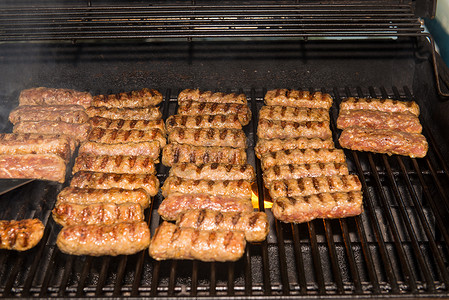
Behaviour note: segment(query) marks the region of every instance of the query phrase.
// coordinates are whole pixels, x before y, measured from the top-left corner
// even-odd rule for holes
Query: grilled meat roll
[[[62,183],[65,181],[66,171],[66,162],[60,156],[53,154],[32,154],[14,155],[0,154],[0,178],[17,179],[35,179],[55,181]]]
[[[78,141],[85,141],[91,128],[90,124],[86,123],[79,124],[63,122],[59,121],[23,121],[14,125],[13,130],[14,133],[19,133],[26,134],[24,133],[39,134],[61,134],[69,136],[73,138]]]
[[[181,228],[173,224],[164,221],[157,229],[151,240],[149,251],[150,256],[156,260],[177,259],[195,259],[208,262],[213,261],[235,261],[242,257],[245,249],[246,243],[244,233],[240,231],[203,231],[190,228]]]
[[[257,242],[265,240],[269,230],[269,224],[267,216],[264,212],[252,212],[248,213],[234,212],[224,212],[202,209],[200,210],[189,210],[182,213],[178,216],[176,223],[179,227],[190,227],[195,229],[211,231],[220,230],[241,231],[245,233],[246,240],[250,242]]]
[[[130,203],[138,204],[144,209],[148,208],[150,203],[150,198],[146,191],[141,188],[132,190],[116,188],[104,189],[84,188],[70,187],[71,186],[65,188],[58,194],[57,199],[56,206],[66,203],[71,203],[81,205],[88,205],[98,203],[111,203],[115,204]]]
[[[284,121],[263,119],[259,119],[258,127],[257,132],[257,136],[262,139],[288,139],[301,137],[312,138],[328,139],[332,137],[332,133],[329,126],[329,122],[325,121],[321,122],[310,121],[302,122]]]
[[[169,176],[165,181],[161,189],[164,198],[173,193],[198,194],[203,193],[216,196],[221,196],[238,197],[251,199],[252,193],[251,184],[249,181],[241,180],[199,180],[185,179],[174,176]]]
[[[93,97],[92,106],[102,107],[117,108],[134,108],[151,106],[158,105],[163,99],[162,95],[159,91],[152,89],[144,88],[137,91],[125,92],[116,94],[104,95],[98,95]]]
[[[81,188],[87,188],[108,189],[112,188],[135,189],[143,188],[150,196],[154,196],[158,193],[159,187],[159,181],[155,175],[149,174],[127,174],[105,173],[81,171],[74,175],[69,186]]]
[[[259,112],[259,119],[264,119],[284,121],[304,122],[309,121],[315,121],[322,122],[326,121],[329,122],[329,110],[322,108],[311,108],[301,107],[279,106],[270,106],[264,105]]]
[[[23,251],[31,249],[39,243],[43,236],[44,230],[44,226],[40,220],[36,219],[26,219],[18,221],[12,220],[0,220],[0,249],[14,250],[19,251]]]
[[[180,127],[174,129],[169,133],[168,138],[168,142],[175,142],[181,144],[188,144],[196,146],[215,146],[239,148],[246,148],[247,145],[246,140],[246,136],[243,130],[239,129],[234,129],[200,128],[195,129],[185,128],[178,128]]]
[[[339,175],[349,175],[348,169],[346,163],[339,163],[331,162],[329,163],[298,164],[277,165],[264,170],[263,175],[265,186],[268,188],[274,180],[279,180],[296,179],[306,177],[334,176]]]
[[[158,141],[161,148],[165,146],[166,142],[165,136],[163,132],[159,129],[143,130],[128,130],[106,129],[95,127],[90,132],[87,138],[89,142],[90,141],[100,143],[110,144],[129,143],[133,143],[154,141]]]
[[[79,105],[43,105],[45,106],[37,105],[24,105],[18,107],[11,112],[9,116],[9,119],[12,124],[15,124],[22,121],[58,121],[70,123],[84,123],[88,121],[88,116],[85,111],[84,107]]]
[[[306,149],[319,149],[321,148],[330,149],[334,148],[334,144],[331,138],[324,140],[317,138],[311,138],[300,137],[292,139],[271,139],[273,140],[261,139],[259,138],[256,144],[255,149],[256,157],[261,158],[265,154],[272,152],[287,150]]]
[[[361,183],[356,175],[344,175],[340,176],[307,177],[298,179],[278,180],[273,181],[269,190],[272,200],[281,197],[285,197],[308,196],[313,194],[326,193],[340,192],[361,191]]]
[[[275,199],[271,210],[277,219],[284,222],[301,223],[310,221],[317,218],[342,218],[354,216],[361,214],[363,212],[362,199],[362,193],[358,191],[345,193],[341,192],[333,193],[322,193],[314,195],[294,197],[282,197]]]
[[[412,101],[401,101],[389,99],[365,98],[358,98],[350,97],[343,100],[340,105],[340,110],[376,110],[384,112],[408,112],[413,114],[419,116],[420,111],[419,107],[416,102]]]
[[[103,155],[99,156],[95,155],[83,154],[78,156],[72,169],[73,174],[79,171],[88,171],[112,173],[144,174],[156,174],[155,162],[148,156],[121,156],[123,155],[115,156]]]
[[[385,153],[389,155],[396,154],[413,157],[423,158],[427,154],[428,148],[428,144],[425,137],[421,134],[402,132],[396,130],[380,129],[373,129],[354,127],[344,129],[339,139],[340,145],[345,148],[361,151],[368,151],[380,153]]]
[[[190,163],[180,163],[172,166],[169,175],[174,176],[196,180],[204,179],[213,180],[247,180],[251,182],[255,180],[255,173],[254,169],[251,165],[247,164],[239,165],[211,163],[213,164],[200,164],[198,165]]]
[[[61,203],[52,210],[52,215],[55,222],[63,226],[78,225],[91,225],[95,224],[100,225],[113,224],[121,222],[135,222],[144,220],[143,209],[139,204],[135,203],[120,203],[122,204],[108,203],[82,204],[67,203]]]
[[[158,107],[152,106],[147,107],[143,108],[118,108],[98,107],[90,106],[86,111],[90,118],[97,116],[105,118],[114,119],[140,120],[154,120],[161,119],[162,115]]]
[[[220,147],[216,147],[194,146],[186,144],[169,143],[164,147],[162,157],[162,163],[167,166],[171,166],[174,164],[187,162],[197,164],[215,163],[234,164],[246,164],[247,160],[246,152],[244,148]]]
[[[340,129],[351,127],[360,127],[376,129],[386,129],[397,130],[412,133],[421,133],[422,127],[417,116],[408,112],[404,113],[397,113],[385,112],[370,110],[341,110],[337,120],[337,127]]]
[[[273,105],[284,106],[300,107],[313,108],[323,108],[328,110],[332,105],[333,101],[332,97],[328,94],[317,92],[312,93],[308,91],[303,91],[283,89],[275,89],[267,92],[264,99],[266,105],[275,106]]]
[[[38,88],[33,88],[24,90],[20,93],[19,98],[19,105],[80,105],[84,107],[89,107],[92,101],[92,97],[90,93],[77,91],[68,89],[61,89],[41,87],[36,87]]]
[[[186,89],[181,91],[178,97],[178,103],[180,104],[187,101],[207,102],[220,103],[228,103],[247,104],[247,97],[243,94],[231,93],[227,93],[207,91],[201,91],[197,89]]]
[[[250,122],[251,118],[251,112],[248,106],[244,104],[226,103],[217,103],[203,102],[189,101],[185,101],[178,106],[178,114],[183,115],[230,115],[238,115],[239,120],[242,125],[246,125]]]
[[[113,156],[118,155],[141,156],[147,156],[154,161],[158,159],[160,152],[161,147],[159,141],[139,142],[135,143],[117,144],[108,144],[93,142],[83,142],[80,147],[78,153],[79,155],[83,154],[100,155],[109,155]]]
[[[165,125],[162,119],[152,120],[138,120],[116,119],[112,119],[100,117],[93,117],[88,120],[92,127],[97,127],[105,129],[130,130],[144,130],[148,131],[154,129],[159,129],[165,134],[166,130],[165,129]]]
[[[214,196],[206,194],[188,194],[174,193],[171,194],[163,200],[158,209],[159,215],[165,220],[176,220],[179,214],[192,209],[205,209],[223,212],[235,212],[248,213],[253,211],[253,207],[251,202],[249,199],[238,197],[218,196]]]
[[[98,256],[109,255],[113,256],[122,255],[129,255],[134,254],[147,248],[150,242],[150,231],[148,225],[142,221],[140,222],[124,222],[108,225],[76,225],[63,227],[58,235],[56,243],[58,247],[62,252],[73,255],[83,255]]]
[[[186,115],[173,115],[169,117],[166,122],[167,131],[171,131],[178,127],[185,128],[217,128],[242,129],[242,126],[240,122],[237,114],[230,114],[226,115],[198,115],[194,116]]]
[[[287,150],[275,152],[271,152],[266,154],[262,156],[261,161],[261,165],[263,170],[265,170],[276,165],[297,164],[325,163],[333,162],[338,163],[345,163],[345,156],[343,150],[339,149],[298,149],[296,150]]]

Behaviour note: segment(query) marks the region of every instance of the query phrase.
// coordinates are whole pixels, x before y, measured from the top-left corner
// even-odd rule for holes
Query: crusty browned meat
[[[131,222],[142,221],[144,220],[143,209],[139,204],[128,202],[119,204],[111,203],[80,204],[70,203],[63,203],[56,205],[52,211],[52,215],[55,222],[63,226],[77,225],[108,224],[113,224],[121,222]]]
[[[259,242],[265,240],[266,237],[269,231],[269,224],[267,216],[264,212],[252,212],[248,213],[234,212],[223,212],[204,209],[199,210],[189,210],[182,213],[178,216],[176,224],[180,227],[189,227],[200,230],[205,230],[209,231],[220,230],[244,231],[246,240],[250,242]]]
[[[105,173],[84,171],[80,171],[74,175],[71,181],[70,186],[74,187],[85,188],[110,189],[111,188],[134,189],[143,188],[150,196],[154,196],[158,193],[159,187],[159,181],[155,175],[151,174],[127,174]]]
[[[66,161],[70,160],[71,155],[71,151],[69,139],[66,137],[60,137],[31,134],[18,134],[0,133],[0,154],[6,155],[31,154],[54,154],[59,156]]]
[[[140,155],[147,156],[155,162],[158,158],[161,150],[159,141],[139,142],[135,143],[117,144],[108,144],[93,142],[83,142],[80,147],[78,152],[80,156],[81,154],[104,155],[123,155],[138,156]]]
[[[124,222],[108,225],[76,225],[63,227],[58,235],[56,243],[59,249],[64,253],[75,255],[83,255],[98,256],[109,255],[113,256],[122,255],[129,255],[134,254],[147,248],[150,242],[150,231],[148,225],[143,221],[139,222]]]
[[[24,251],[32,248],[39,243],[43,236],[44,230],[44,226],[40,220],[36,219],[26,219],[18,221],[12,220],[0,220],[0,249],[6,249],[11,250]]]
[[[222,115],[227,115],[231,114],[234,115],[238,115],[239,120],[242,125],[246,125],[250,122],[251,118],[251,112],[248,106],[244,104],[226,103],[217,103],[203,102],[189,101],[185,101],[178,106],[178,114],[183,115]]]
[[[88,171],[112,173],[148,174],[156,174],[155,162],[148,156],[121,156],[123,155],[115,156],[103,155],[99,156],[95,155],[83,154],[78,156],[72,169],[73,174],[79,171]]]
[[[196,180],[204,179],[213,180],[247,180],[251,182],[255,180],[255,173],[254,169],[251,165],[247,164],[238,165],[230,164],[220,164],[216,163],[208,164],[200,164],[198,165],[190,163],[180,163],[172,166],[169,175],[174,176]]]
[[[257,143],[255,147],[255,152],[258,158],[260,158],[265,154],[271,152],[275,152],[285,150],[308,149],[319,149],[321,148],[330,149],[334,148],[334,144],[331,138],[324,140],[317,138],[313,138],[311,139],[303,137],[300,137],[292,139],[274,139],[270,140],[264,139],[258,139]]]
[[[396,130],[378,129],[372,129],[356,127],[353,127],[344,129],[339,139],[340,145],[345,148],[361,151],[367,151],[381,153],[385,153],[389,155],[396,154],[421,158],[427,154],[428,146],[426,139],[422,134],[402,132]]]
[[[161,118],[162,114],[158,107],[152,106],[147,107],[143,108],[117,108],[99,107],[94,107],[92,106],[86,109],[86,111],[90,118],[97,116],[105,118],[114,119],[140,120],[156,120]]]
[[[30,154],[16,155],[2,154],[0,157],[0,178],[19,179],[37,179],[55,181],[62,183],[65,181],[66,171],[66,161],[58,155],[52,154]]]
[[[416,102],[412,101],[401,101],[389,99],[365,98],[358,98],[350,97],[343,100],[340,105],[340,110],[376,110],[386,112],[408,112],[413,114],[419,116],[420,111],[419,107]]]
[[[61,89],[41,87],[36,87],[38,88],[33,88],[24,90],[20,93],[19,98],[19,105],[80,105],[84,107],[89,107],[92,101],[92,97],[90,93],[77,91],[68,89]]]
[[[141,188],[132,190],[116,188],[105,189],[83,188],[72,187],[70,186],[63,189],[58,195],[56,205],[57,206],[63,203],[72,203],[82,205],[87,205],[97,203],[110,203],[121,204],[126,202],[139,204],[144,209],[148,208],[150,202],[150,198],[146,191]]]
[[[157,129],[143,130],[126,130],[110,129],[106,129],[95,127],[90,132],[87,138],[88,141],[100,143],[110,144],[129,143],[133,143],[154,141],[158,141],[161,148],[166,145],[166,139],[164,134],[161,130]]]
[[[71,137],[79,141],[85,141],[88,135],[91,128],[90,124],[86,123],[79,124],[63,122],[59,121],[23,121],[14,125],[13,132],[16,133],[22,133],[45,134],[63,134]]]
[[[283,89],[275,89],[267,92],[264,99],[266,105],[271,105],[300,107],[315,108],[322,108],[329,109],[332,105],[333,101],[332,97],[328,94],[317,92],[312,93],[308,91],[303,91]]]
[[[303,122],[308,121],[329,121],[329,113],[328,109],[322,108],[291,107],[289,106],[272,106],[264,105],[259,112],[259,119],[265,119],[285,121]]]
[[[162,157],[162,163],[167,166],[172,166],[173,164],[187,162],[196,164],[213,163],[236,164],[246,164],[247,160],[246,152],[244,148],[220,147],[216,147],[194,146],[186,144],[169,143],[164,147]]]
[[[264,155],[261,159],[261,165],[263,170],[265,170],[276,165],[295,164],[327,163],[331,162],[340,163],[345,163],[345,156],[343,150],[339,149],[298,149],[296,150],[286,150],[275,152],[271,152]]]
[[[217,196],[221,196],[238,197],[250,199],[252,195],[251,182],[244,180],[199,180],[185,179],[174,176],[169,176],[165,181],[161,188],[163,197],[166,197],[173,193],[198,194],[202,193]]]
[[[344,175],[340,176],[307,177],[298,179],[278,180],[273,181],[269,190],[272,200],[281,197],[287,197],[306,196],[314,194],[340,192],[361,191],[361,183],[356,175]]]
[[[92,127],[97,127],[107,129],[135,130],[147,130],[158,129],[165,133],[165,127],[164,123],[162,119],[152,120],[136,120],[116,119],[112,119],[100,117],[93,117],[88,120]]]
[[[86,113],[84,107],[79,105],[24,105],[18,107],[11,112],[9,116],[9,119],[12,124],[15,124],[22,121],[39,121],[43,120],[52,121],[59,121],[71,123],[83,123],[87,122],[89,117]]]
[[[116,94],[102,95],[98,95],[93,97],[92,106],[96,106],[99,107],[103,106],[107,107],[126,108],[133,108],[151,106],[158,105],[163,99],[162,94],[158,91],[153,89],[143,88],[143,89],[135,91],[120,93]]]
[[[208,262],[215,261],[223,262],[228,261],[235,261],[242,257],[245,250],[246,242],[244,233],[240,231],[203,231],[191,228],[181,228],[174,224],[167,222],[163,222],[157,229],[151,240],[149,251],[150,256],[156,260],[177,259],[194,259]]]
[[[371,110],[341,110],[337,120],[337,127],[340,129],[351,127],[360,127],[378,129],[389,129],[402,131],[412,133],[421,133],[422,127],[418,118],[416,115],[406,112],[405,113],[399,112],[394,113]]]
[[[227,115],[198,115],[194,116],[184,115],[173,115],[168,118],[166,122],[167,131],[171,131],[178,127],[185,128],[221,128],[238,129],[242,129],[242,126],[239,120],[238,115],[234,114]]]
[[[247,104],[247,97],[243,94],[231,93],[227,93],[207,91],[201,91],[197,89],[186,89],[181,91],[178,97],[178,103],[180,104],[186,101],[193,100],[191,101],[205,102],[224,103],[228,103]]]
[[[159,215],[165,220],[170,220],[172,221],[177,219],[179,214],[188,210],[195,209],[205,209],[223,212],[237,212],[248,213],[253,211],[253,207],[250,199],[238,197],[218,196],[214,196],[206,194],[188,194],[174,193],[171,194],[163,200],[158,209]]]
[[[284,222],[295,223],[301,223],[310,221],[317,218],[342,218],[354,216],[361,214],[363,212],[362,199],[362,193],[358,191],[353,192],[343,193],[340,192],[334,193],[324,193],[301,197],[282,197],[275,199],[271,210],[277,219]]]
[[[258,137],[262,139],[288,139],[301,137],[312,138],[328,139],[332,137],[332,133],[330,129],[328,121],[319,122],[313,121],[300,122],[259,119],[258,127],[257,132]]]
[[[306,177],[334,176],[337,175],[345,175],[349,174],[347,164],[345,163],[339,163],[332,162],[328,163],[297,164],[277,165],[264,170],[263,175],[265,186],[268,188],[274,180],[279,180],[296,179]]]
[[[242,129],[231,129],[223,128],[225,129],[209,128],[198,128],[194,129],[190,128],[181,128],[179,127],[174,129],[169,133],[168,138],[168,142],[175,142],[181,144],[188,144],[196,146],[221,146],[239,148],[246,148],[247,145],[246,140],[246,135]]]

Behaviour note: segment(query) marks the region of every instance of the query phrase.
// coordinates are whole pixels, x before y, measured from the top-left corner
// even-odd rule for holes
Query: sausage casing
[[[255,152],[258,158],[260,158],[265,154],[271,152],[275,152],[285,150],[308,149],[306,148],[315,149],[319,149],[321,148],[330,149],[334,148],[334,144],[332,139],[328,139],[324,140],[317,138],[313,138],[297,137],[299,138],[287,139],[274,139],[270,140],[266,139],[258,139],[255,148]]]
[[[11,250],[24,251],[32,248],[39,243],[43,236],[44,230],[44,226],[40,220],[36,219],[27,219],[18,221],[14,220],[0,220],[0,249],[6,249]]]
[[[159,141],[139,142],[135,143],[115,144],[107,144],[87,141],[81,144],[78,153],[79,155],[83,154],[102,155],[110,155],[114,156],[116,155],[143,156],[147,156],[155,162],[158,158],[161,150]]]
[[[97,116],[105,118],[114,119],[142,120],[156,120],[161,118],[162,114],[158,107],[152,106],[147,107],[143,108],[120,108],[96,107],[92,106],[88,108],[87,107],[86,111],[90,118]]]
[[[178,106],[178,114],[183,115],[213,115],[222,114],[226,115],[233,114],[233,115],[237,114],[241,124],[246,125],[250,122],[251,118],[251,112],[248,106],[244,104],[224,103],[197,102],[195,101],[185,101]]]
[[[207,91],[201,91],[197,89],[186,89],[182,90],[178,96],[178,103],[180,104],[186,101],[208,102],[219,103],[228,103],[247,104],[247,97],[243,94],[231,93],[227,93]]]
[[[152,120],[138,120],[116,119],[112,119],[100,117],[93,117],[89,119],[89,123],[94,127],[97,127],[105,129],[130,130],[146,130],[146,131],[154,129],[160,129],[165,135],[165,127],[164,123],[162,119]]]
[[[272,106],[264,105],[259,112],[259,119],[265,119],[285,121],[303,122],[308,121],[329,121],[329,111],[324,108],[311,108],[301,107],[279,106]]]
[[[24,90],[20,93],[19,98],[19,105],[80,105],[84,107],[89,107],[92,101],[92,97],[90,93],[77,91],[69,89],[61,89],[41,87],[36,87],[38,88],[33,88]]]
[[[312,93],[308,91],[303,91],[283,89],[275,89],[267,92],[264,99],[266,105],[292,106],[295,107],[318,108],[330,109],[332,105],[333,101],[332,97],[328,94],[319,92]]]
[[[351,110],[355,109],[360,110],[376,110],[386,112],[408,112],[413,114],[419,117],[420,111],[419,107],[416,102],[412,101],[401,101],[389,99],[365,98],[358,98],[350,97],[343,100],[340,105],[340,110]]]
[[[247,180],[251,182],[255,180],[255,173],[254,169],[251,165],[247,164],[240,165],[226,164],[219,164],[215,163],[209,164],[202,164],[198,165],[190,163],[180,163],[172,166],[169,175],[174,176],[196,180],[204,179],[213,180]]]
[[[226,115],[198,115],[194,116],[186,115],[173,115],[167,118],[166,125],[167,131],[171,131],[178,127],[185,128],[221,128],[238,129],[242,129],[242,126],[239,120],[238,115],[234,114],[230,114]]]
[[[225,129],[209,128],[182,128],[178,127],[169,132],[168,139],[169,142],[175,142],[181,144],[190,144],[196,146],[219,146],[239,148],[246,148],[247,144],[246,140],[246,136],[243,130],[239,129],[231,129],[223,128]]]
[[[328,121],[321,121],[323,122],[313,121],[300,122],[286,121],[273,120],[263,119],[259,119],[259,122],[257,132],[258,137],[264,139],[286,139],[302,137],[313,138],[328,139],[332,137],[332,133],[330,129]]]
[[[130,108],[134,108],[151,106],[158,105],[163,99],[162,95],[159,91],[152,89],[144,88],[140,90],[115,94],[105,95],[98,95],[93,97],[92,106],[99,106],[112,107],[123,108],[125,107]]]
[[[83,154],[78,156],[72,169],[73,174],[79,171],[89,171],[111,173],[147,174],[156,174],[155,162],[148,156],[115,156],[103,155],[99,156],[95,155]]]
[[[93,142],[110,144],[127,143],[132,143],[154,141],[159,141],[160,147],[164,147],[166,143],[165,135],[162,131],[158,129],[142,130],[128,130],[106,129],[95,127],[90,132],[87,138],[88,140]]]

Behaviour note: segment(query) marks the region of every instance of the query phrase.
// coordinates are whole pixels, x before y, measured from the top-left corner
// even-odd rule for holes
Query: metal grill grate
[[[206,263],[195,261],[170,261],[156,262],[149,257],[147,251],[131,256],[109,257],[76,257],[62,254],[54,244],[58,229],[50,215],[60,185],[34,181],[1,197],[2,209],[0,218],[22,218],[37,217],[47,222],[43,241],[36,248],[24,253],[0,251],[0,295],[4,297],[58,297],[105,296],[208,297],[321,296],[331,297],[364,296],[400,296],[419,297],[440,296],[449,297],[448,251],[449,236],[446,224],[449,210],[448,191],[449,176],[448,169],[430,132],[426,128],[426,120],[421,120],[430,147],[428,156],[421,159],[346,151],[350,171],[358,175],[362,181],[364,196],[364,213],[359,217],[337,220],[317,220],[299,225],[283,224],[274,220],[269,209],[266,209],[271,221],[271,232],[266,242],[249,245],[243,258],[235,263]],[[367,90],[338,88],[324,91],[333,94],[335,101],[331,114],[335,142],[338,134],[335,125],[338,105],[344,96],[389,96],[398,99],[414,99],[409,87],[388,89],[381,87]],[[249,142],[249,162],[255,165],[258,177],[256,189],[261,207],[267,192],[263,187],[260,165],[253,152],[258,111],[263,104],[262,98],[266,90],[244,90],[250,98],[254,119],[245,129]],[[162,107],[164,118],[175,112],[177,91],[168,90]],[[163,197],[159,194],[145,216],[153,231],[160,221],[156,210]],[[167,168],[159,165],[160,180],[167,176]]]

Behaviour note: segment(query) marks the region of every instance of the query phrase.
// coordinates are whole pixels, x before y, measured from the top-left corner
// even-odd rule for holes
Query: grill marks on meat
[[[288,197],[307,196],[315,194],[325,193],[340,192],[361,191],[361,183],[356,175],[343,175],[341,176],[309,177],[296,179],[278,180],[273,181],[269,190],[271,197],[274,199],[281,197]]]
[[[158,212],[164,220],[176,220],[181,213],[193,209],[205,209],[212,210],[224,213],[225,212],[235,212],[248,213],[253,211],[251,200],[240,197],[216,196],[205,194],[190,194],[172,193],[163,200],[158,209]]]
[[[145,130],[147,131],[155,129],[160,129],[165,135],[165,127],[164,123],[162,119],[154,120],[137,120],[115,119],[111,119],[100,117],[93,117],[89,119],[89,122],[93,127],[97,127],[105,129],[128,130]]]
[[[337,127],[340,129],[351,127],[360,127],[376,129],[389,129],[412,133],[421,133],[422,127],[418,118],[416,115],[406,112],[405,113],[399,112],[393,112],[395,113],[370,110],[341,110],[337,120]]]
[[[256,155],[259,159],[264,155],[268,153],[286,150],[307,149],[318,149],[322,148],[326,149],[330,149],[334,148],[334,144],[331,138],[323,140],[318,138],[311,138],[297,137],[299,138],[287,139],[271,139],[273,140],[261,139],[259,138],[257,143],[255,147],[255,151]]]
[[[39,243],[43,236],[44,230],[44,226],[40,220],[36,219],[27,219],[23,220],[18,220],[20,221],[12,220],[9,221],[5,220],[0,220],[0,249],[6,249],[11,250],[24,251],[32,248]]]
[[[280,180],[297,179],[307,177],[333,176],[340,175],[348,175],[349,173],[348,168],[346,163],[339,163],[331,162],[329,163],[323,163],[303,164],[299,164],[277,165],[264,170],[263,175],[265,185],[268,189],[272,182],[276,180]]]
[[[150,231],[148,225],[143,222],[125,222],[109,225],[76,225],[63,227],[58,235],[56,243],[60,250],[65,253],[73,255],[85,255],[98,256],[109,255],[113,256],[122,255],[129,255],[134,254],[147,248],[150,242]]]
[[[240,165],[228,164],[220,164],[216,163],[208,164],[200,164],[198,165],[190,163],[180,163],[172,166],[169,175],[174,176],[196,180],[206,179],[211,180],[246,180],[251,182],[255,180],[255,173],[254,169],[251,165],[247,164]]]
[[[134,108],[150,106],[158,105],[163,99],[162,95],[159,91],[152,89],[144,88],[140,90],[122,93],[106,95],[100,95],[93,97],[92,106],[102,107],[117,108]]]
[[[241,180],[202,180],[184,179],[179,177],[169,176],[165,181],[161,189],[164,198],[173,193],[198,194],[202,193],[217,196],[239,197],[249,199],[251,199],[252,193],[251,184],[249,181]]]
[[[219,92],[205,91],[201,91],[197,89],[186,89],[181,91],[178,97],[178,103],[180,104],[187,101],[207,102],[218,103],[230,103],[243,104],[247,104],[247,99],[244,94],[230,93],[226,94],[226,93]]]
[[[314,108],[323,108],[328,110],[332,105],[333,100],[330,95],[325,93],[317,92],[312,93],[308,91],[303,91],[283,89],[275,89],[267,92],[265,96],[265,104],[271,106],[276,106],[274,105],[283,106],[301,107]]]
[[[98,156],[94,155],[82,154],[76,158],[72,173],[75,173],[79,171],[90,171],[112,173],[120,173],[143,174],[155,174],[156,172],[154,161],[148,156],[114,156],[104,155]]]
[[[259,122],[257,132],[258,137],[264,139],[285,139],[302,137],[309,138],[313,138],[328,139],[332,137],[332,133],[329,127],[329,122],[325,121],[321,122],[311,121],[302,122],[284,121],[263,119],[259,119]]]
[[[89,117],[100,117],[112,119],[142,120],[156,120],[161,119],[162,115],[158,107],[152,106],[147,107],[143,108],[118,108],[114,107],[110,108],[106,107],[95,107],[92,106],[86,109],[86,111]]]
[[[154,141],[158,141],[161,148],[166,145],[166,140],[164,134],[161,130],[157,129],[145,130],[128,130],[106,129],[95,127],[90,132],[87,138],[88,141],[100,143],[110,144],[129,143],[133,143]]]
[[[135,222],[144,220],[143,209],[138,203],[123,203],[119,204],[111,203],[80,204],[70,203],[61,203],[52,210],[52,215],[55,222],[63,226],[77,225],[112,224],[123,222]]]
[[[73,176],[70,186],[74,187],[83,188],[109,189],[111,188],[134,189],[143,188],[150,196],[154,196],[158,193],[159,187],[159,182],[155,175],[149,174],[126,174],[104,173],[84,171],[80,171]]]
[[[304,122],[309,121],[315,121],[322,122],[327,121],[328,123],[330,119],[328,110],[323,108],[312,108],[300,107],[278,106],[265,106],[260,109],[259,114],[259,119],[264,119],[284,121]]]
[[[237,114],[229,114],[227,115],[198,115],[194,116],[184,115],[175,115],[168,117],[166,123],[167,131],[170,132],[179,127],[184,128],[218,128],[222,129],[226,128],[231,129],[242,129],[242,125],[240,122]]]
[[[11,112],[9,116],[9,119],[12,124],[16,124],[22,121],[58,121],[70,123],[83,123],[87,122],[89,118],[85,111],[84,107],[79,105],[48,105],[44,106],[36,105],[24,105],[18,107]]]
[[[74,123],[70,123],[58,121],[23,121],[14,125],[13,132],[16,133],[25,133],[40,134],[44,133],[49,134],[63,134],[71,137],[78,141],[85,141],[88,135],[91,128],[90,124],[86,123],[78,124]]]
[[[61,89],[41,87],[36,87],[38,88],[33,88],[24,90],[20,93],[19,98],[19,105],[80,105],[84,107],[90,107],[92,100],[92,95],[86,92],[82,92],[68,89]]]
[[[222,147],[215,147],[195,146],[186,144],[170,143],[164,147],[162,157],[162,163],[167,166],[171,166],[178,163],[189,163],[200,164],[213,163],[236,164],[246,164],[247,160],[246,150],[242,148]]]
[[[149,249],[150,256],[157,260],[174,259],[195,259],[203,261],[236,261],[243,255],[246,244],[244,233],[240,231],[226,231],[228,230],[206,231],[198,230],[191,228],[181,228],[174,224],[163,222],[156,230],[155,234],[152,239]]]
[[[257,242],[265,240],[269,230],[269,225],[267,215],[262,212],[252,212],[248,213],[234,212],[224,212],[202,209],[200,210],[190,210],[180,214],[177,219],[176,224],[180,227],[190,227],[195,229],[208,231],[223,230],[240,231],[244,232],[246,240],[250,242]]]
[[[322,193],[314,195],[293,197],[285,197],[275,198],[272,209],[273,215],[279,220],[286,222],[300,223],[310,221],[317,218],[339,218],[355,216],[361,214],[363,211],[362,200],[362,193],[358,191],[343,193],[342,192],[334,193]]]
[[[248,106],[244,104],[226,103],[197,102],[195,101],[186,101],[181,103],[178,107],[178,114],[183,115],[189,115],[193,116],[200,115],[238,115],[239,120],[242,125],[246,125],[250,122],[251,118],[251,112]]]
[[[350,97],[343,100],[340,105],[340,110],[375,110],[385,112],[408,112],[415,115],[415,116],[419,116],[420,111],[419,107],[416,102],[412,101],[401,101],[389,99],[365,98],[358,98]]]
[[[371,151],[381,153],[385,153],[389,155],[396,154],[422,158],[427,154],[428,148],[428,144],[425,138],[422,134],[402,132],[401,131],[384,129],[372,129],[355,127],[351,127],[344,130],[340,136],[339,141],[342,147],[354,150],[363,151]]]
[[[178,128],[180,127],[174,129],[169,133],[168,138],[168,142],[175,142],[181,144],[189,144],[197,146],[219,146],[239,148],[246,148],[247,145],[246,140],[246,136],[242,129],[234,129],[200,128],[195,129],[187,128]]]
[[[154,141],[142,142],[119,144],[108,144],[93,142],[83,142],[80,147],[78,152],[80,156],[81,154],[102,155],[109,155],[113,156],[118,155],[141,156],[147,156],[154,161],[158,159],[160,152],[160,141]]]
[[[146,191],[142,188],[130,190],[118,188],[103,189],[70,187],[65,188],[58,194],[57,199],[56,206],[60,205],[64,203],[69,203],[81,205],[88,205],[98,203],[112,203],[114,204],[131,203],[139,204],[143,209],[149,208],[150,198]]]

